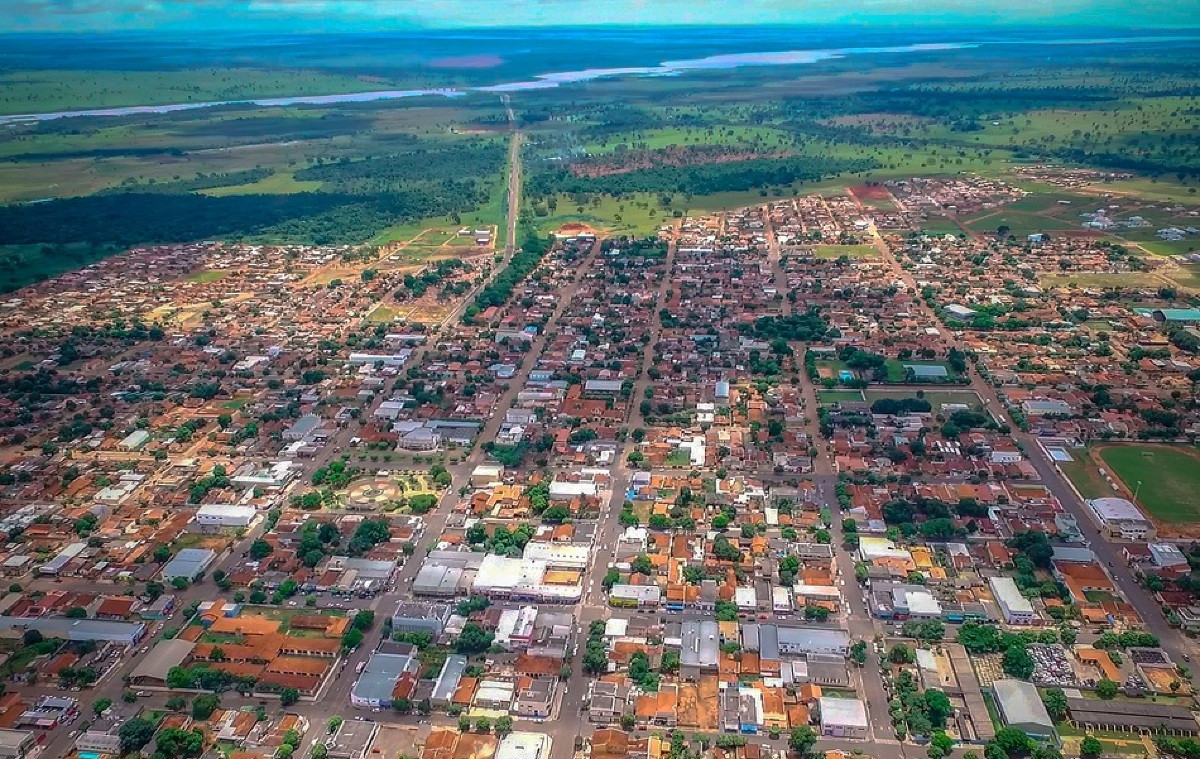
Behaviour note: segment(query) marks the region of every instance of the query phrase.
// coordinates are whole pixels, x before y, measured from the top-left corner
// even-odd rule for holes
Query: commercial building
[[[160,641],[130,674],[131,682],[138,684],[165,686],[169,671],[173,668],[185,664],[196,644],[179,638]]]
[[[227,530],[248,528],[254,519],[257,512],[253,506],[229,505],[204,505],[199,508],[189,526],[190,530],[206,533],[212,533]]]
[[[821,734],[828,737],[867,738],[869,733],[869,723],[865,704],[859,698],[821,697],[819,701],[819,707]]]
[[[44,636],[74,641],[112,642],[127,645],[133,645],[142,639],[146,632],[146,624],[139,622],[127,622],[91,619],[78,619],[59,617],[27,618],[21,617],[0,616],[0,630],[36,630]]]
[[[169,582],[177,578],[182,578],[191,581],[202,572],[206,571],[216,559],[217,553],[210,549],[185,548],[179,551],[161,570],[162,579]]]
[[[1034,685],[1028,682],[1014,679],[996,680],[992,685],[997,705],[1006,726],[1020,730],[1030,737],[1039,740],[1056,740],[1056,733],[1053,721],[1050,717]]]
[[[502,738],[495,753],[494,759],[548,759],[551,749],[551,740],[549,736],[541,733],[523,732],[513,732]]]
[[[379,729],[379,723],[373,721],[359,720],[346,720],[338,728],[337,732],[326,741],[328,759],[364,759],[367,755]]]
[[[1135,504],[1126,499],[1117,497],[1104,497],[1086,501],[1089,510],[1105,534],[1110,537],[1141,541],[1153,540],[1157,535],[1155,526]]]
[[[0,759],[25,759],[37,745],[37,741],[35,735],[32,731],[0,729]]]
[[[398,604],[392,616],[392,627],[394,632],[409,633],[428,633],[434,640],[440,636],[453,611],[451,606],[447,604],[412,602],[402,600]]]
[[[717,622],[706,620],[682,622],[681,631],[680,676],[684,680],[698,681],[702,675],[717,673],[720,653],[719,626]]]
[[[1021,594],[1019,589],[1012,578],[1002,576],[989,578],[989,583],[994,598],[1002,613],[1004,619],[1008,624],[1021,625],[1031,624],[1038,618],[1030,601]]]
[[[421,664],[413,655],[405,654],[374,652],[359,675],[351,691],[350,700],[355,707],[390,707],[393,699],[392,693],[400,676],[407,672],[416,672]]]

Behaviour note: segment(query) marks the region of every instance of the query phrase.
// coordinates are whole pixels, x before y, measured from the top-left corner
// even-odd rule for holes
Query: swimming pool
[[[94,752],[79,752],[78,756],[81,759],[101,759],[101,754]]]

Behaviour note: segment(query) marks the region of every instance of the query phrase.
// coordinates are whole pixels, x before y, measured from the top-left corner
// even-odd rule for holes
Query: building
[[[1191,710],[1186,707],[1131,700],[1117,701],[1068,697],[1068,712],[1070,722],[1078,728],[1146,734],[1161,734],[1179,736],[1194,736],[1200,733],[1200,724]]]
[[[0,630],[38,630],[43,636],[75,641],[112,642],[127,645],[134,645],[146,634],[146,625],[141,622],[129,622],[89,619],[79,619],[60,617],[27,618],[21,617],[0,616]]]
[[[0,759],[24,759],[38,745],[34,732],[21,730],[0,729]]]
[[[547,734],[526,732],[513,732],[502,738],[493,759],[548,759],[551,749],[551,739]]]
[[[719,625],[716,621],[683,621],[681,629],[680,676],[683,680],[698,681],[703,674],[716,674],[720,655]]]
[[[469,664],[468,660],[464,655],[452,654],[446,658],[435,682],[431,700],[433,706],[444,707],[449,705],[456,690]]]
[[[190,656],[195,644],[189,641],[178,638],[159,641],[130,674],[131,682],[136,684],[165,686],[169,672],[174,667],[182,666]]]
[[[326,740],[327,754],[328,759],[363,759],[367,756],[371,746],[378,732],[379,724],[373,721],[359,720],[345,720],[338,728],[334,736]]]
[[[351,705],[358,707],[390,707],[393,700],[392,694],[398,679],[406,672],[415,672],[419,667],[419,661],[409,654],[383,653],[378,651],[373,653],[355,682],[350,695]]]
[[[541,677],[533,680],[528,687],[522,689],[518,692],[515,708],[517,716],[528,719],[543,719],[549,717],[556,697],[558,680],[547,677]]]
[[[1154,525],[1135,504],[1123,498],[1115,497],[1104,497],[1085,501],[1089,510],[1107,536],[1129,540],[1144,541],[1153,540],[1156,536],[1156,530]]]
[[[1018,729],[1033,739],[1055,741],[1057,737],[1053,722],[1044,705],[1035,686],[1029,682],[1013,679],[996,680],[992,685],[997,705],[1006,726]]]
[[[837,629],[806,627],[781,627],[773,625],[762,625],[760,629],[760,656],[765,659],[778,659],[782,655],[800,656],[816,654],[846,656],[850,646],[850,637],[848,631]],[[770,650],[772,636],[774,640],[774,651]]]
[[[412,602],[402,600],[398,604],[392,616],[392,628],[394,632],[406,633],[427,633],[435,640],[440,636],[453,611],[452,607],[447,604]]]
[[[248,528],[253,521],[257,512],[253,506],[229,505],[203,505],[198,509],[189,526],[191,530],[204,533],[209,533]]]
[[[1021,594],[1013,579],[1009,577],[1001,576],[989,578],[989,583],[994,598],[1002,613],[1005,623],[1017,625],[1026,625],[1034,623],[1038,617],[1030,601]]]
[[[869,724],[865,705],[859,698],[821,697],[819,701],[821,735],[829,737],[868,738]]]
[[[217,555],[215,551],[208,549],[185,548],[179,551],[162,569],[160,574],[164,581],[170,582],[176,578],[184,578],[190,582],[207,569],[215,560]]]

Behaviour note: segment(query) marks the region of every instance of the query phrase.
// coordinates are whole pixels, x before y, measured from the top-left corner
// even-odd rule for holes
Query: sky
[[[1136,27],[1200,27],[1200,0],[591,0],[0,0],[0,31],[40,31],[185,30],[210,28],[308,31],[335,30],[612,25],[697,25],[860,24],[886,26],[958,24]]]

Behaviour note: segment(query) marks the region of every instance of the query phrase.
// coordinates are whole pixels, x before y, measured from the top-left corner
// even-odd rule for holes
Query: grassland
[[[1200,500],[1195,497],[1200,490],[1200,452],[1194,447],[1159,445],[1129,445],[1105,446],[1099,449],[1100,458],[1131,492],[1137,491],[1137,502],[1157,519],[1167,524],[1189,524],[1200,522]]]
[[[1116,273],[1088,272],[1080,273],[1048,274],[1041,278],[1041,285],[1048,287],[1074,287],[1098,290],[1146,287],[1155,287],[1165,284],[1161,278],[1154,274],[1145,272],[1124,272]]]
[[[234,195],[263,194],[290,194],[304,192],[312,192],[320,189],[323,183],[318,181],[297,181],[293,173],[285,172],[278,172],[256,182],[220,187],[199,191],[203,194],[214,197],[222,197]]]

